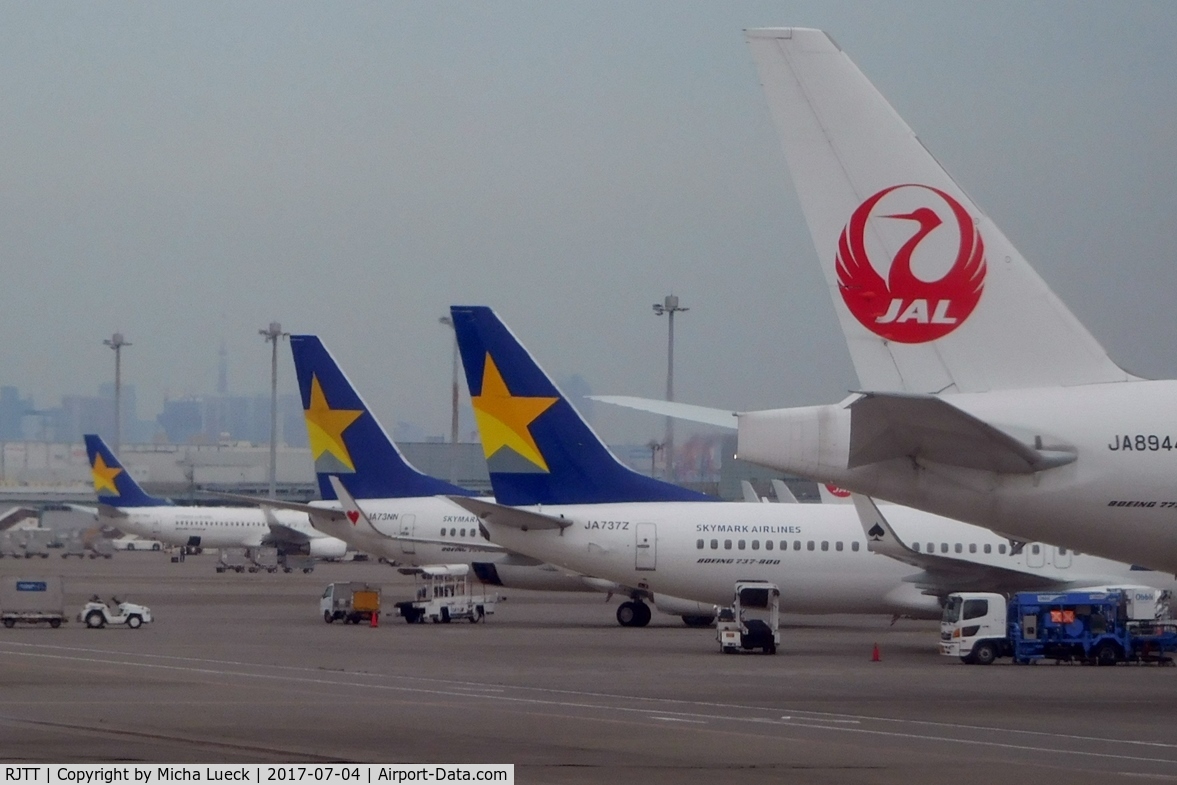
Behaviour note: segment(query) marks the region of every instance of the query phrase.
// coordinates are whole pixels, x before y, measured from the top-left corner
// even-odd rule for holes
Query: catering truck
[[[17,623],[28,624],[36,624],[45,623],[54,628],[58,628],[66,619],[63,601],[62,581],[60,577],[16,578],[7,577],[0,581],[0,620],[6,628],[13,628]]]
[[[1127,661],[1170,663],[1169,653],[1177,650],[1177,624],[1171,618],[1168,592],[1150,587],[1119,587],[1048,593],[1022,592],[1008,600],[1001,594],[965,592],[949,594],[941,621],[940,654],[956,657],[969,664],[990,664],[1000,657],[1011,657],[1015,663],[1026,664],[1042,659],[1109,665]]]

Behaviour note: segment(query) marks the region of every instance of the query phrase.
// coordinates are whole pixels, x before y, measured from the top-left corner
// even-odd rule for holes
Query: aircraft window
[[[768,550],[773,550],[773,541],[769,540],[766,540],[765,545],[765,549]]]
[[[934,543],[928,543],[927,546],[927,550],[926,552],[930,554],[935,552],[935,548]]]
[[[697,549],[703,549],[704,547],[704,540],[700,539],[698,540],[697,541]]]
[[[716,539],[712,539],[710,543],[710,548],[714,550],[714,549],[718,549],[718,540]]]
[[[760,542],[757,540],[753,540],[751,544],[752,550],[759,550],[760,548]]]
[[[843,551],[843,542],[839,541],[835,543],[835,550],[840,552]]]
[[[914,541],[912,545],[914,552],[919,553],[921,549],[921,547],[919,543]]]
[[[954,551],[959,554],[963,552],[963,548],[961,543],[956,543],[954,546]]]
[[[444,527],[441,529],[440,536],[443,537],[444,537],[446,532],[446,530]]]
[[[452,537],[456,536],[456,529],[451,527],[450,532],[450,536]]]
[[[793,540],[793,550],[797,551],[801,550],[801,541],[799,540]]]
[[[946,543],[941,543],[941,553],[948,553],[949,549],[948,544]]]
[[[992,545],[990,544],[984,544],[983,549],[984,553],[989,554],[992,552]]]
[[[857,541],[855,541],[851,543],[851,547],[852,551],[857,552],[860,550],[860,543]]]
[[[977,547],[975,543],[970,543],[969,546],[969,552],[975,554],[977,551]]]
[[[737,546],[739,550],[744,550],[746,546],[746,541],[742,539],[738,541]]]
[[[466,529],[462,528],[459,533],[459,536],[464,537],[466,536]]]
[[[998,548],[1000,554],[1005,554],[1006,552],[1006,545],[1004,544],[999,544]]]
[[[724,549],[729,551],[732,547],[732,540],[728,539],[724,541]]]
[[[824,551],[828,551],[830,548],[830,544],[829,540],[821,540],[821,549]]]
[[[1041,549],[1039,545],[1034,543],[1031,547],[1031,549],[1032,553],[1036,555],[1040,553]]]
[[[808,541],[806,546],[808,551],[812,551],[815,550],[815,542],[813,541]]]
[[[1067,549],[1062,547],[1061,546],[1058,550],[1059,555],[1066,555],[1067,553]]]

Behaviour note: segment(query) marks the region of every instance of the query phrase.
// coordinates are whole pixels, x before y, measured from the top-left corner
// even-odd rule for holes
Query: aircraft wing
[[[216,491],[206,491],[207,494],[223,499],[258,507],[290,510],[305,513],[312,516],[317,516],[322,520],[333,522],[343,522],[349,520],[342,510],[326,507],[314,506],[310,504]]]
[[[1074,448],[1066,445],[1045,445],[1041,436],[1035,436],[1033,446],[965,412],[937,395],[867,392],[850,404],[851,430],[848,468],[855,468],[897,458],[920,458],[952,466],[1012,474],[1029,474],[1073,462],[1077,456]]]
[[[510,507],[470,497],[449,496],[449,499],[481,519],[523,530],[556,529],[563,529],[572,525],[572,521],[522,509]]]
[[[128,517],[127,513],[116,507],[102,503],[97,504],[97,512],[100,517],[112,519],[123,518],[127,518]]]
[[[18,506],[10,509],[0,516],[0,530],[6,530],[27,519],[35,519],[39,517],[38,510],[31,508]]]
[[[943,597],[954,591],[984,591],[991,592],[1022,591],[1059,588],[1068,584],[1061,581],[1017,569],[982,564],[948,555],[916,552],[900,539],[872,499],[854,493],[852,497],[867,538],[868,550],[916,567],[923,571],[903,579],[920,586],[924,593]]]
[[[661,400],[629,396],[591,395],[586,397],[592,400],[675,418],[734,430],[738,428],[736,413],[725,409],[718,409]]]
[[[278,543],[292,545],[303,545],[310,541],[310,536],[287,525],[280,523],[275,520],[267,520],[270,531],[270,535],[264,539],[267,544]]]

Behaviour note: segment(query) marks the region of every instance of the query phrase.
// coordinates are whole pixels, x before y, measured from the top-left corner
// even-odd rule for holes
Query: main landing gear
[[[634,600],[622,603],[617,609],[616,616],[618,623],[624,627],[645,627],[651,619],[652,614],[648,605],[643,602]]]

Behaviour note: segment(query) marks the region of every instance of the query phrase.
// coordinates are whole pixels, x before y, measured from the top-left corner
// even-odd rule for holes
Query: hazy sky
[[[119,329],[135,344],[124,353],[124,377],[139,389],[140,416],[155,416],[163,397],[214,391],[219,344],[229,348],[231,389],[251,393],[268,387],[268,349],[256,331],[275,318],[288,330],[321,334],[382,419],[414,421],[439,434],[449,430],[450,333],[436,321],[452,303],[492,305],[557,378],[580,372],[596,392],[658,396],[664,388],[666,326],[650,306],[671,291],[692,309],[677,322],[676,386],[679,400],[738,409],[833,402],[856,383],[742,32],[744,27],[799,25],[826,28],[1121,365],[1143,376],[1177,378],[1177,3],[840,3],[820,2],[352,3],[2,3],[0,31],[0,267],[4,272],[0,384],[15,384],[44,406],[113,378],[112,355],[100,342]],[[658,420],[598,406],[598,424],[609,438],[641,441],[661,431]],[[280,367],[284,390],[294,391],[287,352]]]

